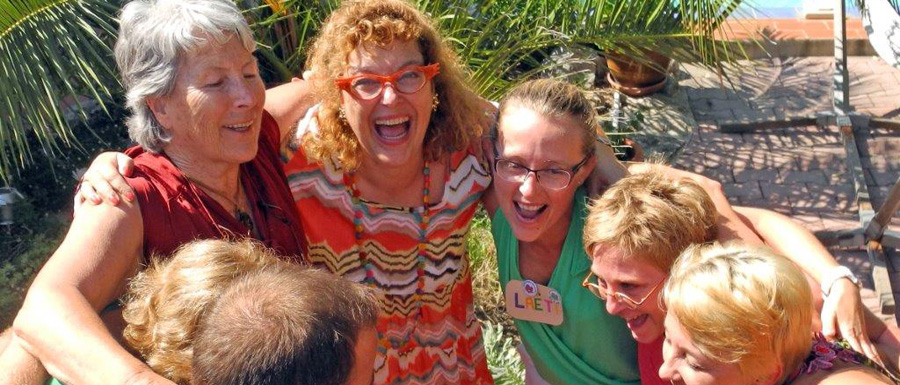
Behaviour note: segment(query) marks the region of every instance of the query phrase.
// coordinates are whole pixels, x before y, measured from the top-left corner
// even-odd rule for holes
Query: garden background
[[[80,169],[99,152],[129,146],[124,122],[123,98],[111,51],[116,35],[116,13],[124,2],[120,0],[2,0],[0,6],[0,184],[16,188],[23,196],[14,205],[14,222],[0,228],[0,328],[10,326],[31,278],[59,243],[71,218],[73,189]],[[477,93],[490,100],[498,100],[510,87],[527,78],[562,75],[588,88],[604,84],[595,69],[604,66],[603,56],[627,57],[655,69],[662,69],[647,58],[647,52],[656,52],[679,61],[696,63],[723,74],[722,68],[742,57],[741,48],[714,38],[722,34],[723,20],[745,9],[741,0],[419,0],[414,3],[436,21],[447,42],[456,50]],[[244,11],[259,42],[258,56],[267,85],[277,85],[303,72],[307,46],[326,15],[340,3],[333,0],[236,1]],[[522,383],[522,368],[514,349],[517,342],[513,326],[503,309],[488,218],[482,213],[474,220],[468,246],[473,267],[478,315],[483,322],[491,368],[499,383]],[[617,144],[641,120],[638,114],[614,138]],[[598,107],[602,113],[609,107],[609,93],[598,92]]]

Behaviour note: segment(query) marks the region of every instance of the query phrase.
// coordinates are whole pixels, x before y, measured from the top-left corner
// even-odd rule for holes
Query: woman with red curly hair
[[[412,383],[490,384],[491,379],[474,310],[471,273],[464,240],[482,194],[492,179],[473,150],[492,117],[486,114],[479,97],[467,87],[453,52],[443,43],[431,20],[411,5],[399,0],[347,1],[328,18],[311,49],[307,66],[315,72],[310,83],[319,103],[314,117],[301,122],[293,154],[285,168],[304,228],[314,228],[306,233],[311,262],[382,292],[381,311],[377,326],[379,345],[375,378],[377,384]]]

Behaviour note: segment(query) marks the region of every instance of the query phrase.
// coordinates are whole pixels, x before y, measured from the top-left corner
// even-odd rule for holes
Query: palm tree
[[[29,162],[34,151],[27,138],[34,137],[42,153],[50,155],[60,150],[60,145],[73,146],[70,122],[65,119],[62,112],[64,105],[75,111],[79,118],[86,120],[87,116],[81,106],[83,94],[98,102],[105,111],[104,101],[109,99],[120,87],[112,64],[111,45],[115,36],[114,16],[119,7],[115,0],[0,0],[0,177],[9,181],[10,173]]]
[[[677,59],[697,61],[719,69],[722,61],[733,61],[735,54],[729,45],[715,39],[714,34],[726,18],[735,11],[741,0],[412,0],[437,22],[444,35],[468,69],[472,84],[482,96],[496,100],[520,79],[526,78],[544,68],[540,61],[549,48],[569,44],[588,44],[600,49],[638,55],[648,48]],[[63,99],[79,101],[82,94],[99,102],[101,107],[122,90],[114,75],[111,43],[115,37],[115,15],[123,0],[0,0],[0,96],[0,179],[9,180],[10,173],[31,160],[33,150],[25,138],[36,137],[42,151],[50,156],[63,145],[73,146],[71,125],[60,114]],[[303,70],[305,48],[325,17],[339,4],[339,0],[235,0],[247,15],[256,34],[268,79],[283,82]],[[78,118],[86,120],[88,115],[81,113]]]

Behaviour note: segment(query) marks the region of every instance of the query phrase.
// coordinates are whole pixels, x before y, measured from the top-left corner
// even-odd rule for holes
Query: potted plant
[[[609,69],[607,79],[610,85],[624,94],[631,97],[638,97],[651,94],[663,88],[667,81],[667,75],[671,59],[656,52],[646,51],[640,61],[624,54],[607,53],[606,62]]]
[[[556,1],[538,1],[544,8],[538,10],[548,16],[545,27],[557,31],[571,43],[592,46],[605,53],[610,71],[609,83],[631,97],[646,95],[663,87],[671,60],[696,63],[724,74],[724,66],[744,57],[739,48],[720,38],[730,34],[729,26],[723,22],[729,17],[742,12],[739,7],[744,0],[647,0],[625,1],[593,0],[560,0]]]
[[[533,60],[534,53],[564,44],[590,45],[604,52],[617,52],[641,60],[642,52],[654,52],[681,61],[695,61],[719,68],[721,61],[730,59],[731,48],[713,39],[720,22],[734,11],[742,0],[537,0],[442,0],[438,1],[412,0],[438,22],[444,35],[468,67],[471,83],[484,98],[497,100],[519,80],[533,75],[542,69],[521,64]],[[0,13],[11,16],[0,22],[0,49],[14,53],[0,59],[0,64],[12,70],[0,75],[0,107],[0,116],[5,116],[0,127],[0,180],[29,162],[31,151],[23,144],[27,135],[38,135],[43,149],[52,154],[63,145],[71,146],[72,128],[58,116],[59,100],[66,95],[86,95],[97,100],[105,112],[108,107],[102,102],[121,92],[110,51],[116,34],[115,15],[124,0],[34,0],[0,3]],[[259,43],[261,61],[270,81],[284,81],[302,72],[305,48],[325,16],[338,4],[339,0],[242,0],[237,3],[246,11]]]

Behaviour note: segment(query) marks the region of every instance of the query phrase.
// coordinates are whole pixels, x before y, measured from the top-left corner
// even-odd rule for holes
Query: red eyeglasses
[[[422,89],[427,82],[436,76],[439,72],[440,64],[435,62],[434,64],[423,66],[411,66],[405,67],[390,75],[386,76],[364,73],[358,74],[353,76],[340,78],[335,79],[335,83],[340,89],[349,93],[355,98],[362,100],[371,100],[376,98],[382,94],[386,83],[390,83],[397,92],[405,94],[412,94]]]

